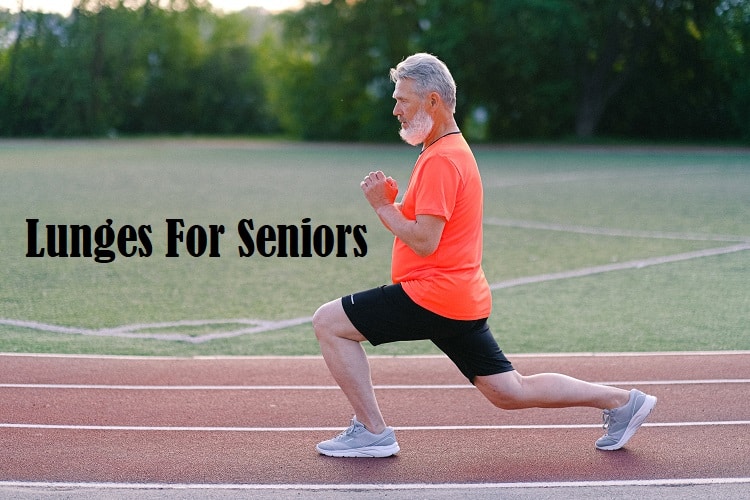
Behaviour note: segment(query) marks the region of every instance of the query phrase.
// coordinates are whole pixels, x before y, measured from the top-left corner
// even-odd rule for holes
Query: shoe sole
[[[649,415],[655,406],[657,399],[655,396],[646,395],[645,400],[639,409],[631,419],[623,435],[618,442],[611,445],[603,446],[595,446],[601,450],[611,451],[620,449],[626,444],[639,428]]]
[[[316,449],[320,454],[332,457],[353,458],[380,458],[389,457],[399,452],[401,447],[395,442],[393,445],[385,446],[370,447],[342,450],[326,450],[316,446]]]

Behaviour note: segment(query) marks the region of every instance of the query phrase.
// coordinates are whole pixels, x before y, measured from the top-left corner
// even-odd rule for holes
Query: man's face
[[[401,79],[396,82],[393,97],[396,101],[393,112],[401,124],[400,136],[404,141],[413,146],[423,143],[428,136],[434,126],[434,122],[432,118],[427,112],[424,106],[425,101],[414,89],[415,85],[414,81],[410,79]]]

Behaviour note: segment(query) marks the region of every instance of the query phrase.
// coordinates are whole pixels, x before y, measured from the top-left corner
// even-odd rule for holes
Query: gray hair
[[[436,91],[452,112],[455,113],[456,99],[456,84],[446,65],[439,58],[427,53],[417,53],[406,58],[390,71],[390,80],[395,83],[401,78],[412,79],[416,84],[416,89],[423,97],[430,92]]]

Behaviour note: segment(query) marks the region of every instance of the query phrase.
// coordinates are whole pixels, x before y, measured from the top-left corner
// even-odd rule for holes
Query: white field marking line
[[[608,272],[633,269],[640,269],[651,266],[677,262],[750,250],[750,242],[726,247],[707,249],[671,255],[604,265],[589,267],[580,269],[520,278],[508,280],[490,285],[490,290],[496,290],[537,283],[588,276]]]
[[[200,433],[204,432],[225,433],[322,432],[334,432],[341,431],[342,427],[251,427],[201,426],[153,426],[54,424],[12,423],[0,423],[0,429],[68,430],[81,431],[120,431],[143,432],[191,432]],[[599,424],[527,424],[505,425],[454,425],[432,426],[393,426],[395,431],[451,431],[474,430],[553,430],[597,429],[603,426]],[[708,421],[644,423],[641,427],[660,427],[664,428],[683,427],[742,426],[750,426],[750,420],[736,420],[732,421]]]
[[[125,325],[112,328],[90,329],[54,325],[31,321],[0,318],[0,324],[56,333],[114,337],[180,341],[196,344],[220,338],[228,338],[253,333],[259,333],[309,323],[313,317],[300,317],[292,319],[279,321],[268,321],[252,319],[192,320],[146,324]],[[513,279],[495,283],[489,286],[492,291],[531,284],[581,277],[621,270],[640,269],[646,267],[750,250],[750,242],[726,247],[708,249],[665,256],[583,268],[574,270]],[[140,330],[159,328],[170,328],[182,326],[203,326],[215,324],[242,324],[247,323],[257,326],[230,331],[194,336],[177,333],[136,333]]]
[[[0,318],[0,325],[5,325],[26,328],[54,333],[96,336],[180,341],[195,344],[202,343],[217,339],[230,338],[248,334],[259,333],[310,323],[313,317],[300,317],[281,321],[271,321],[244,318],[211,320],[185,320],[173,322],[143,323],[117,326],[112,328],[92,329],[54,325],[33,321]],[[749,237],[635,231],[550,224],[534,222],[487,218],[484,223],[517,227],[607,235],[716,241],[741,241],[742,243],[728,247],[716,248],[639,260],[590,267],[574,270],[513,279],[491,284],[489,289],[496,290],[550,281],[588,276],[608,272],[632,269],[639,269],[650,266],[750,250],[750,241]],[[235,330],[223,331],[200,335],[189,335],[181,333],[142,333],[143,330],[161,329],[197,326],[224,325],[230,324],[246,324],[251,326]]]
[[[88,384],[12,383],[0,383],[0,389],[34,389],[57,390],[105,390],[128,391],[300,391],[339,390],[339,386],[331,385],[173,385],[122,385]],[[602,385],[612,386],[681,385],[697,385],[750,384],[750,379],[706,379],[702,380],[662,380],[632,381],[593,382]],[[475,386],[468,384],[397,384],[389,385],[374,385],[374,390],[464,390],[469,389],[474,390]]]
[[[211,320],[187,320],[172,322],[146,323],[123,325],[111,328],[94,329],[60,326],[33,321],[19,320],[0,318],[0,325],[5,325],[26,328],[53,333],[126,338],[150,339],[170,341],[179,341],[196,344],[218,339],[235,337],[240,335],[265,332],[299,325],[311,322],[312,317],[302,317],[279,321],[270,321],[244,318]],[[254,325],[249,327],[194,336],[181,333],[142,333],[143,330],[157,329],[176,328],[183,326],[196,326],[225,325],[228,324],[243,324]]]
[[[110,490],[122,489],[137,490],[298,490],[324,491],[331,490],[337,491],[360,490],[373,491],[404,490],[468,490],[553,488],[638,487],[722,485],[745,484],[750,482],[750,477],[717,477],[713,478],[673,478],[638,480],[582,481],[549,482],[475,483],[359,483],[337,484],[310,484],[288,483],[271,484],[223,483],[137,483],[115,482],[55,482],[33,481],[0,481],[0,488],[83,489]]]

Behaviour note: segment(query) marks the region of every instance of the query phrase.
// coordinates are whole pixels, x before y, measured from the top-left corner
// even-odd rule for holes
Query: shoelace
[[[602,414],[602,420],[603,422],[602,427],[604,430],[608,430],[610,419],[611,414],[609,411],[605,410]]]
[[[354,434],[355,429],[355,425],[353,422],[352,424],[338,435],[336,439],[342,439],[348,436],[350,436]]]

